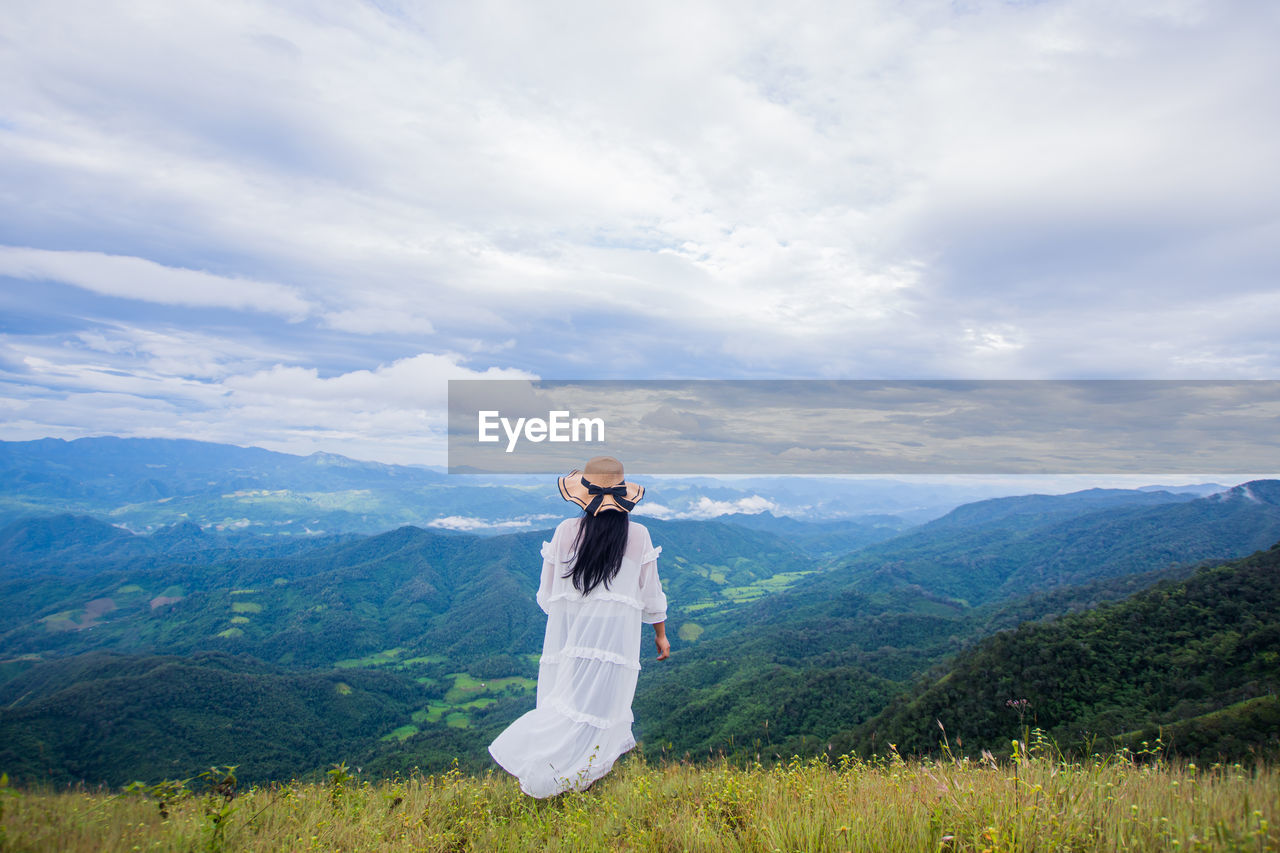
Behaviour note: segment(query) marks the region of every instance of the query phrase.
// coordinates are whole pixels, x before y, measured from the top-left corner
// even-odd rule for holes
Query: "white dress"
[[[493,741],[488,750],[495,761],[518,779],[524,793],[540,798],[585,787],[606,774],[619,756],[634,747],[631,706],[640,667],[641,624],[665,622],[667,602],[658,576],[656,560],[662,549],[653,547],[648,529],[631,520],[621,568],[607,589],[601,583],[584,598],[565,575],[573,566],[572,547],[580,519],[572,518],[559,523],[551,541],[542,545],[543,567],[536,601],[548,617],[538,677],[536,707],[516,720]]]

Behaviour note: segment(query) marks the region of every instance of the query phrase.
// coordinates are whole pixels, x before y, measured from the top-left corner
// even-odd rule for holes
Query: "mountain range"
[[[190,440],[103,437],[0,443],[0,525],[29,515],[70,513],[93,516],[136,532],[152,532],[186,519],[206,530],[280,536],[382,532],[405,525],[489,535],[551,527],[566,511],[550,477],[447,475],[436,469],[359,461],[324,452],[303,456]],[[961,504],[1003,493],[999,485],[837,477],[799,482],[792,477],[729,479],[662,477],[646,481],[648,492],[638,512],[660,520],[703,519],[745,512],[761,513],[757,522],[769,523],[760,510],[776,512],[785,526],[789,514],[844,524],[843,528],[807,528],[804,534],[833,535],[832,550],[857,546],[941,515]],[[1222,487],[1196,483],[1174,489],[1196,496]]]
[[[1116,743],[1164,725],[1204,755],[1268,748],[1265,664],[1277,620],[1265,592],[1276,565],[1268,548],[1280,540],[1280,482],[1256,481],[1202,497],[1196,490],[1088,490],[1067,495],[1028,495],[971,502],[916,527],[895,515],[809,521],[767,513],[723,515],[715,521],[642,519],[664,550],[660,569],[672,606],[669,627],[676,650],[664,665],[645,663],[635,704],[637,734],[650,754],[772,756],[882,747],[890,735],[903,749],[937,749],[933,713],[973,745],[997,745],[1009,728],[1007,709],[990,716],[992,702],[1028,697],[1043,728],[1064,739],[1085,723]],[[227,476],[258,490],[322,489],[330,467],[335,487],[378,477],[417,497],[453,488],[436,471],[413,474],[301,457],[275,468],[254,469],[252,456],[169,443],[150,456],[146,445],[126,440],[115,463],[100,467],[53,444],[40,465],[0,457],[21,487],[6,496],[7,521],[0,531],[0,731],[0,768],[23,780],[123,782],[188,775],[214,764],[241,764],[246,780],[300,776],[341,760],[389,773],[413,767],[487,766],[484,744],[531,704],[544,617],[533,602],[545,530],[484,536],[408,526],[377,533],[283,534],[262,524],[215,526],[148,501],[151,533],[122,530],[116,502],[135,492],[116,483],[150,469],[187,484],[171,498],[224,500]],[[1067,712],[1033,665],[1038,648],[1067,649],[1078,631],[1119,631],[1100,616],[1144,601],[1159,590],[1214,599],[1213,640],[1193,643],[1207,611],[1177,607],[1159,618],[1169,632],[1124,642],[1166,650],[1161,678],[1112,667],[1114,655],[1044,664],[1083,689],[1070,695]],[[1124,718],[1107,712],[1119,699],[1102,684],[1121,684],[1137,712]],[[1234,632],[1236,663],[1204,680]],[[1002,655],[1013,662],[1014,682],[996,679]],[[1224,580],[1223,572],[1252,573],[1248,583]],[[1170,682],[1177,665],[1199,674]],[[962,682],[988,692],[956,692]]]

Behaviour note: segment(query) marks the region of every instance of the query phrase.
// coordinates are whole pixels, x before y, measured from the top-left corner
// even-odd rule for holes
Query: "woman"
[[[537,602],[548,618],[539,670],[536,707],[516,720],[488,748],[495,761],[518,779],[524,793],[540,798],[584,788],[606,774],[619,756],[634,747],[631,706],[638,674],[642,622],[653,625],[659,661],[667,658],[671,647],[665,635],[666,601],[655,564],[661,549],[653,547],[647,528],[630,520],[629,512],[644,495],[644,487],[625,482],[622,464],[611,457],[596,457],[558,481],[562,497],[584,508],[582,517],[561,522],[542,549],[543,565]]]

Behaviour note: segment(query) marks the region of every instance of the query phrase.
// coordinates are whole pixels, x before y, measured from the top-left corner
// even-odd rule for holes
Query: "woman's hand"
[[[661,661],[667,659],[670,653],[670,642],[667,640],[665,632],[665,623],[654,623],[655,642],[658,652],[657,660]]]

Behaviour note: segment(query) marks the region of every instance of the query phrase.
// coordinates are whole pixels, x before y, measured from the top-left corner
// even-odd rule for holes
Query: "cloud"
[[[244,278],[221,276],[198,270],[167,267],[142,258],[77,251],[53,251],[0,245],[0,275],[21,279],[57,281],[109,296],[172,305],[227,308],[276,314],[291,320],[300,320],[309,313],[310,307],[296,289],[273,283]]]
[[[263,365],[275,353],[205,334],[125,328],[104,328],[80,333],[74,347],[0,338],[0,396],[11,400],[0,439],[17,440],[48,436],[69,438],[103,434],[160,437],[192,437],[304,454],[319,450],[339,451],[357,458],[403,463],[441,464],[445,461],[447,380],[451,379],[531,379],[529,372],[508,368],[471,369],[454,354],[422,353],[373,368],[322,374],[318,369],[284,364]]]
[[[351,410],[389,405],[438,408],[445,400],[448,380],[537,379],[530,373],[517,369],[490,368],[480,371],[461,366],[456,356],[430,353],[423,353],[369,370],[358,370],[323,378],[316,369],[280,365],[250,375],[230,378],[224,384],[237,398],[267,404],[286,400],[291,405],[316,405],[326,408],[336,402]]]
[[[679,509],[660,504],[648,502],[638,505],[634,513],[638,516],[649,516],[662,520],[685,519],[705,520],[731,514],[745,514],[752,515],[767,512],[779,513],[782,508],[774,501],[756,494],[734,500],[716,500],[702,496],[686,507]]]
[[[456,515],[438,518],[427,523],[426,527],[466,532],[483,530],[523,529],[533,527],[547,521],[561,517],[556,515],[544,514],[502,521],[491,521],[474,517]]]
[[[325,324],[333,328],[356,333],[372,335],[387,332],[422,334],[430,334],[435,330],[430,321],[421,316],[417,316],[410,310],[397,310],[391,307],[371,306],[329,312],[324,317]]]
[[[1275,17],[1265,3],[1195,0],[1156,4],[820,2],[779,9],[764,3],[527,6],[499,0],[473,4],[221,3],[162,13],[128,0],[109,0],[60,16],[35,3],[10,10],[0,68],[0,190],[1,274],[107,296],[79,316],[123,326],[202,332],[210,321],[195,309],[230,309],[251,321],[254,341],[280,341],[280,357],[236,363],[190,358],[190,375],[238,379],[222,398],[229,405],[299,383],[304,411],[319,397],[395,394],[377,385],[389,366],[424,353],[465,353],[468,370],[517,369],[541,376],[767,378],[1241,378],[1274,376],[1280,353],[1266,319],[1275,316],[1280,180],[1272,161],[1280,117],[1266,109],[1280,68]],[[10,336],[36,336],[37,320],[69,311],[56,287],[42,297],[29,287],[22,299],[1,294]],[[159,370],[152,355],[118,355],[113,370]],[[298,440],[346,442],[345,433],[298,430]]]

